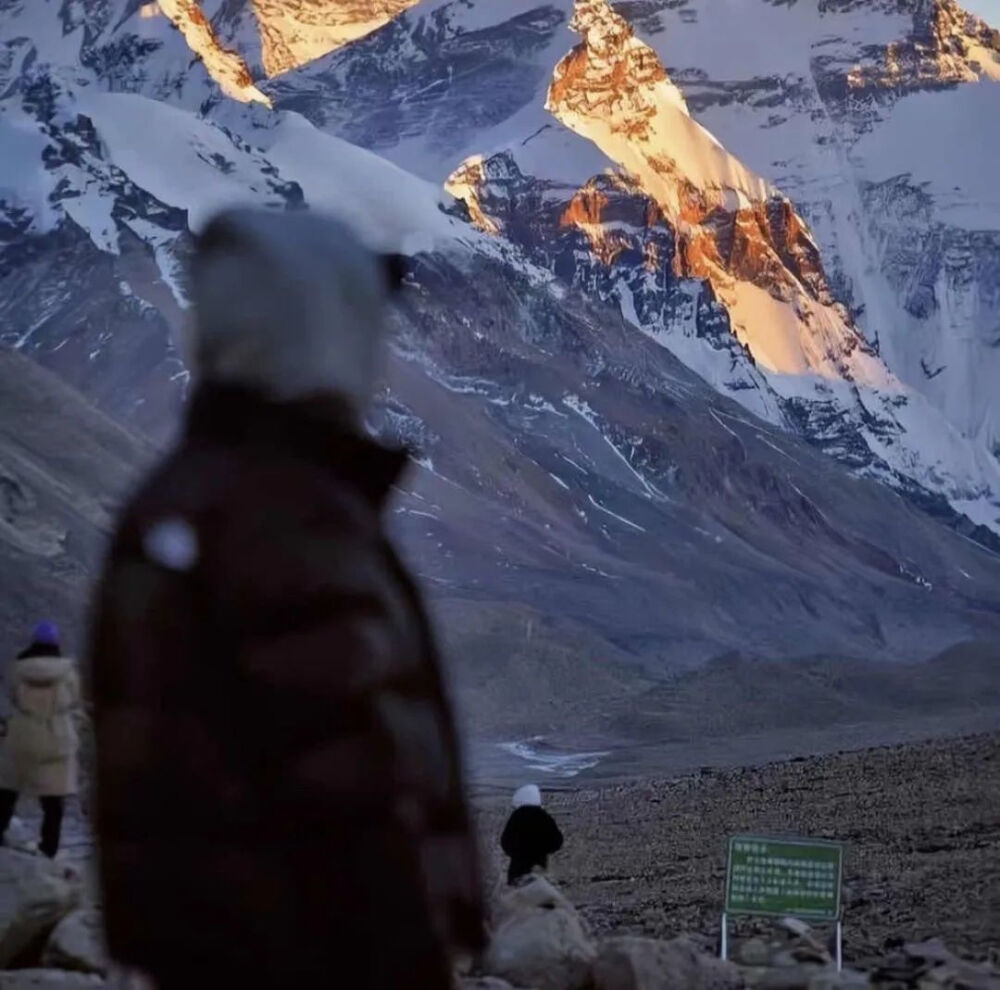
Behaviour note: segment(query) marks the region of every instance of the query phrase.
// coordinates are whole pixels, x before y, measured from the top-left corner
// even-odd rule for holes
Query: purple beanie
[[[42,645],[46,645],[55,647],[59,645],[59,630],[55,623],[45,620],[37,624],[34,629],[32,637],[33,643]]]

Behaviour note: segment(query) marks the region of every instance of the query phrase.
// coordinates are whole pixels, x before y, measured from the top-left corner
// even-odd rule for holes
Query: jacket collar
[[[291,402],[276,402],[251,389],[205,383],[195,392],[188,409],[185,437],[190,441],[211,440],[239,446],[270,447],[314,460],[357,488],[375,505],[381,504],[409,461],[407,451],[383,446],[359,431],[347,402],[334,395],[321,395]]]
[[[57,657],[61,656],[61,650],[59,646],[53,644],[37,643],[33,642],[16,656],[18,660],[27,659],[40,656],[45,657]]]
[[[13,671],[13,676],[19,678],[30,678],[52,679],[63,676],[74,668],[74,662],[71,658],[62,656],[35,656],[19,660]]]

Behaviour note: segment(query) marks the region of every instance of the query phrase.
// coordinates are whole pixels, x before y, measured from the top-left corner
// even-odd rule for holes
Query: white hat
[[[541,792],[537,785],[531,784],[527,784],[517,789],[513,795],[512,804],[514,808],[518,808],[526,806],[541,806],[542,802]]]

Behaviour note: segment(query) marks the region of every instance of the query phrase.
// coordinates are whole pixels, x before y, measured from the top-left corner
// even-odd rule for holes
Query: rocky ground
[[[553,862],[553,875],[595,932],[670,937],[686,932],[697,933],[707,948],[717,945],[724,878],[726,837],[741,832],[833,838],[845,842],[845,957],[856,965],[866,966],[886,958],[887,945],[937,936],[962,955],[983,960],[1000,942],[1000,732],[949,741],[907,745],[798,760],[756,768],[715,772],[708,770],[675,779],[552,792],[546,800],[567,836],[566,848]],[[482,797],[479,802],[484,842],[493,850],[508,809],[501,797]],[[772,930],[768,923],[737,921],[740,934]],[[497,880],[500,862],[495,854],[490,865],[491,883]]]
[[[468,990],[534,987],[538,990],[923,990],[1000,990],[1000,732],[952,740],[881,748],[736,770],[708,771],[673,778],[550,791],[547,802],[566,833],[566,847],[552,866],[553,887],[542,878],[513,892],[502,886],[496,839],[508,810],[505,797],[480,793],[475,801],[487,857],[493,940],[480,965],[485,974],[458,981]],[[55,863],[17,850],[0,850],[0,990],[120,986],[101,951],[91,849],[83,822],[73,815],[65,849]],[[834,838],[847,844],[845,876],[845,973],[837,974],[828,946],[829,932],[805,930],[779,922],[737,919],[731,929],[732,965],[717,961],[726,836],[740,832]],[[29,839],[36,825],[29,817],[14,828],[18,844]]]

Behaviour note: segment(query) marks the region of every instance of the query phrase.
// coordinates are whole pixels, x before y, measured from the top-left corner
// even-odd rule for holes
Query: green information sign
[[[821,841],[738,836],[730,839],[726,891],[726,912],[730,914],[791,916],[805,920],[836,921],[840,916],[843,847],[839,843]]]

